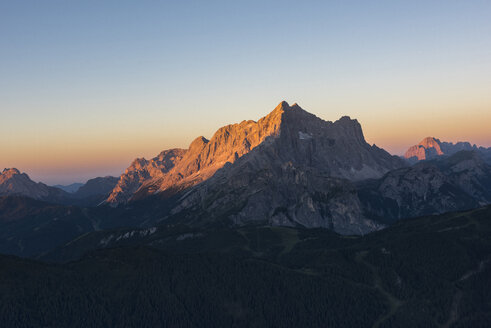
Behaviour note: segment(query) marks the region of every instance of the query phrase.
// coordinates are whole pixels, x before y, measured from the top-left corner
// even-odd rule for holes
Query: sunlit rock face
[[[156,158],[148,160],[141,158],[135,159],[120,177],[119,181],[105,202],[112,204],[116,204],[126,202],[137,192],[142,185],[149,182],[162,177],[172,169],[179,162],[180,162],[187,151],[182,149],[172,149],[161,152]]]
[[[200,137],[194,140],[187,150],[170,150],[149,161],[142,159],[136,160],[120,178],[120,182],[113,192],[116,201],[109,202],[116,205],[130,201],[136,209],[149,207],[154,209],[145,216],[145,224],[157,224],[161,222],[171,222],[195,225],[209,224],[244,225],[253,223],[287,226],[322,227],[344,234],[363,234],[380,229],[396,220],[408,217],[476,207],[491,202],[491,168],[476,151],[457,153],[450,157],[441,155],[456,145],[440,142],[432,137],[421,142],[424,149],[432,149],[442,160],[424,162],[408,167],[402,159],[366,142],[360,124],[346,116],[334,122],[325,121],[307,112],[295,104],[291,106],[283,101],[268,115],[258,121],[245,121],[219,129],[210,140]],[[136,201],[153,194],[161,195],[146,202]]]
[[[375,146],[371,146],[365,141],[360,124],[346,116],[334,122],[325,121],[307,112],[295,104],[291,106],[283,101],[268,115],[257,122],[245,121],[219,129],[209,141],[201,137],[194,141],[181,159],[168,172],[144,182],[129,199],[133,200],[152,193],[177,192],[186,189],[167,217],[181,218],[182,222],[196,220],[224,221],[234,224],[263,221],[273,225],[300,225],[308,227],[326,227],[342,233],[364,233],[378,229],[384,225],[364,218],[353,182],[369,178],[379,178],[388,171],[405,165],[402,160]]]
[[[220,128],[209,141],[202,136],[197,138],[192,142],[187,150],[175,149],[164,151],[157,157],[151,160],[136,159],[121,177],[120,181],[107,200],[111,204],[126,202],[131,199],[140,198],[152,193],[163,191],[178,191],[194,185],[210,177],[227,162],[232,163],[262,142],[269,136],[275,136],[278,132],[281,119],[281,110],[278,108],[269,115],[258,121],[244,121],[238,124],[230,125]]]
[[[432,137],[427,137],[421,141],[418,145],[414,145],[407,150],[404,156],[405,158],[409,159],[414,157],[418,160],[423,160],[435,157],[436,156],[443,155],[443,153],[440,146],[441,142],[439,140]]]
[[[472,150],[477,151],[486,158],[491,157],[491,148],[479,147],[475,145],[472,145],[468,142],[459,142],[455,143],[447,142],[443,142],[436,138],[432,137],[425,137],[420,143],[409,148],[404,155],[405,158],[412,162],[416,162],[422,160],[428,160],[437,158],[444,155],[449,156],[463,150],[468,151]]]
[[[106,202],[114,205],[132,200],[138,199],[157,192],[172,194],[195,185],[210,178],[227,163],[232,164],[259,146],[268,150],[268,155],[277,163],[293,162],[318,168],[330,176],[355,180],[378,177],[389,170],[402,165],[401,161],[375,146],[370,146],[365,142],[360,124],[346,116],[335,122],[327,122],[303,110],[297,105],[289,106],[287,102],[282,102],[268,115],[256,122],[251,120],[219,128],[210,140],[200,136],[193,141],[187,150],[174,149],[164,152],[152,160],[136,159],[121,177],[120,181]],[[254,162],[262,160],[254,156],[249,159]]]
[[[21,173],[18,169],[14,168],[6,168],[0,174],[0,196],[16,195],[20,195],[30,197],[36,199],[47,199],[52,194],[57,191],[63,193],[62,191],[56,188],[49,187],[42,183],[37,183],[31,180],[26,173]]]

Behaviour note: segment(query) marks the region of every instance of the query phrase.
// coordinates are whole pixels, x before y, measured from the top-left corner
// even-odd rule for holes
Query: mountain
[[[17,195],[27,196],[28,197],[39,200],[48,200],[59,201],[69,196],[68,193],[58,188],[48,186],[42,183],[37,183],[31,180],[26,173],[21,173],[17,168],[6,168],[0,174],[0,196]]]
[[[475,151],[461,151],[451,156],[436,160],[429,160],[417,163],[413,166],[390,171],[382,179],[362,181],[358,187],[358,195],[366,216],[376,221],[390,223],[403,218],[442,213],[450,211],[469,209],[489,204],[491,203],[491,166],[484,162],[480,155]]]
[[[161,152],[157,157],[149,160],[142,158],[135,159],[133,162],[120,177],[116,185],[107,199],[107,203],[114,204],[123,203],[129,201],[134,194],[144,184],[163,177],[168,172],[183,158],[187,151],[180,149],[172,149]]]
[[[412,163],[423,160],[435,159],[440,156],[451,155],[463,150],[471,150],[479,152],[485,159],[487,161],[491,159],[491,148],[479,147],[475,145],[472,145],[468,142],[457,142],[456,144],[449,142],[441,142],[440,140],[433,137],[425,137],[420,143],[409,148],[403,156]]]
[[[400,221],[387,229],[365,236],[341,236],[328,230],[262,226],[204,229],[175,226],[154,229],[93,232],[69,243],[57,255],[63,254],[63,263],[53,264],[0,255],[0,285],[2,324],[8,327],[104,327],[113,326],[136,327],[146,326],[201,327],[421,327],[489,327],[491,323],[491,219],[491,206],[474,210]],[[82,250],[89,237],[100,250]]]
[[[463,151],[437,161],[425,161],[410,167],[405,167],[389,171],[380,178],[357,181],[335,178],[313,167],[292,162],[278,163],[278,151],[272,150],[269,157],[271,161],[264,160],[269,154],[263,150],[259,154],[260,160],[253,160],[256,153],[252,152],[236,163],[221,170],[212,178],[182,194],[169,215],[163,218],[161,222],[178,222],[198,225],[207,222],[230,222],[237,225],[258,223],[282,226],[325,227],[342,234],[363,234],[380,229],[401,219],[458,210],[471,209],[491,203],[491,167],[474,151]]]
[[[187,150],[173,149],[165,151],[152,160],[136,159],[125,172],[107,200],[109,204],[116,205],[132,200],[136,200],[158,192],[169,196],[196,185],[211,178],[216,172],[227,164],[233,164],[246,156],[251,165],[258,167],[266,162],[273,165],[272,160],[277,168],[289,162],[309,167],[331,177],[347,179],[352,181],[383,176],[389,170],[403,166],[402,161],[377,147],[368,145],[364,139],[360,124],[346,116],[335,122],[325,121],[305,111],[296,104],[289,106],[287,102],[282,102],[268,115],[257,121],[245,121],[220,128],[209,141],[203,137],[198,137],[192,142]],[[245,156],[253,151],[255,155]]]
[[[62,245],[45,241],[67,241],[52,234],[57,230],[36,229],[36,237],[29,240],[31,250],[26,252],[24,246],[36,224],[51,227],[61,216],[73,232],[72,237],[96,230],[119,229],[125,227],[150,229],[162,225],[184,225],[195,228],[226,227],[261,225],[313,228],[325,228],[344,235],[362,235],[388,227],[399,220],[414,217],[475,208],[491,203],[491,166],[485,162],[479,150],[461,151],[450,156],[440,156],[408,167],[404,161],[365,141],[360,124],[346,116],[334,122],[327,122],[305,111],[296,104],[291,107],[283,101],[269,114],[257,122],[247,121],[220,128],[210,140],[201,137],[192,142],[188,149],[173,149],[164,151],[151,160],[136,159],[120,178],[107,177],[90,180],[74,194],[62,193],[64,197],[40,197],[36,199],[61,204],[53,215],[53,205],[4,200],[4,206],[0,208],[0,218],[5,222],[15,222],[10,231],[0,237],[6,243],[0,249],[10,253],[30,256],[51,250]],[[47,187],[33,182],[25,175],[13,171],[5,176],[16,176],[30,186]],[[427,140],[426,145],[433,145],[443,152],[445,144]],[[106,203],[95,207],[106,198]],[[34,187],[23,188],[31,192]],[[19,192],[6,195],[23,195]]]
[[[51,187],[53,187],[64,190],[66,192],[71,193],[75,193],[82,185],[83,187],[83,183],[71,183],[73,184],[65,185],[55,185]]]
[[[96,206],[105,200],[117,184],[119,180],[118,178],[109,176],[105,177],[100,177],[88,180],[85,184],[81,185],[76,192],[69,193],[59,188],[50,186],[32,181],[26,173],[22,173],[18,170],[14,168],[4,169],[0,176],[0,196],[24,196],[52,203],[68,205],[91,206]]]
[[[253,156],[254,151],[233,164],[228,165],[207,181],[169,197],[158,193],[118,207],[102,206],[82,208],[70,205],[57,205],[19,196],[6,196],[0,199],[0,252],[31,257],[50,252],[73,239],[69,244],[75,247],[80,243],[96,249],[104,238],[109,246],[117,239],[133,239],[139,236],[150,236],[167,226],[183,227],[185,233],[190,230],[196,233],[209,228],[247,227],[253,225],[285,226],[309,228],[322,227],[346,235],[362,235],[391,226],[404,219],[425,215],[475,208],[491,203],[491,167],[474,151],[462,151],[451,156],[436,160],[420,162],[412,166],[390,171],[380,178],[357,181],[352,181],[322,175],[310,168],[295,167],[290,164],[275,169],[276,165],[266,165],[259,171],[252,165],[241,165],[241,161],[248,162],[247,156]],[[122,232],[114,233],[115,229]]]
[[[74,193],[72,195],[73,198],[79,200],[78,202],[72,202],[78,205],[91,206],[95,206],[99,204],[105,200],[115,187],[119,180],[119,178],[110,176],[100,177],[94,178],[89,180],[84,184]]]

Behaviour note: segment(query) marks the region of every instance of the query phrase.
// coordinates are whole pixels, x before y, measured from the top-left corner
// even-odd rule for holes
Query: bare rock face
[[[400,159],[375,146],[370,146],[364,139],[360,124],[346,116],[335,122],[327,122],[303,110],[296,104],[290,107],[287,103],[283,102],[271,113],[282,117],[277,125],[279,129],[277,133],[271,135],[248,153],[238,158],[235,163],[226,165],[211,178],[192,188],[182,196],[177,205],[171,212],[171,217],[178,217],[184,221],[195,220],[199,218],[215,221],[226,220],[240,225],[256,221],[274,225],[299,225],[307,227],[324,227],[346,234],[361,234],[380,229],[383,225],[365,218],[353,182],[369,178],[379,178],[390,170],[404,166]]]
[[[21,195],[40,200],[49,200],[58,198],[64,195],[66,193],[60,189],[48,186],[42,183],[37,183],[31,180],[26,173],[21,173],[17,168],[6,168],[0,174],[0,196]]]
[[[411,167],[398,169],[390,172],[377,181],[365,182],[359,190],[359,195],[368,217],[375,219],[389,222],[404,218],[462,210],[474,208],[491,203],[491,166],[485,163],[477,151],[461,151],[449,157],[445,157],[439,160],[426,161],[418,163]]]
[[[418,160],[423,160],[433,158],[433,157],[443,155],[443,153],[440,146],[441,144],[440,140],[436,139],[433,137],[427,137],[421,141],[418,145],[413,146],[408,149],[405,154],[404,157],[408,159],[412,158],[416,158]]]
[[[345,116],[334,123],[325,121],[305,111],[295,104],[290,107],[287,102],[282,102],[268,115],[256,122],[252,120],[226,126],[219,129],[209,141],[201,136],[193,141],[187,150],[172,150],[166,152],[173,152],[171,164],[164,167],[155,160],[138,159],[126,170],[107,202],[114,205],[142,198],[157,192],[172,194],[193,186],[210,178],[227,163],[232,164],[258,147],[270,145],[267,156],[278,157],[274,160],[280,163],[291,161],[320,168],[330,176],[356,180],[380,176],[389,170],[403,165],[400,160],[375,146],[370,146],[365,142],[361,128],[357,121]],[[262,155],[254,155],[250,161],[262,161]]]
[[[187,150],[179,149],[172,149],[161,152],[157,157],[150,160],[147,160],[143,158],[135,159],[133,162],[120,177],[118,182],[105,202],[112,204],[115,204],[127,202],[140,187],[145,183],[161,178],[173,168],[177,163],[181,161]]]
[[[238,124],[229,125],[219,129],[209,141],[203,137],[198,137],[192,142],[187,150],[175,149],[162,152],[159,157],[148,161],[144,159],[136,159],[121,177],[120,181],[107,200],[108,203],[115,205],[126,202],[131,199],[138,199],[159,191],[178,191],[194,185],[210,177],[227,162],[232,163],[258,145],[267,137],[278,133],[281,117],[281,105],[270,114],[258,121],[244,121]],[[166,160],[157,160],[163,156]]]
[[[436,138],[432,137],[426,137],[418,144],[410,147],[406,152],[404,156],[406,159],[412,162],[417,162],[417,161],[434,159],[440,156],[449,156],[461,151],[471,151],[471,150],[479,152],[485,158],[491,158],[491,148],[479,147],[475,145],[472,145],[468,142],[459,142],[455,143],[447,142],[443,142]]]

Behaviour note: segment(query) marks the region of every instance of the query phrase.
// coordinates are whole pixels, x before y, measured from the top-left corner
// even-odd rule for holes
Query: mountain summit
[[[201,135],[192,142],[187,150],[181,149],[172,149],[164,151],[159,155],[151,160],[141,159],[136,159],[121,176],[120,180],[107,200],[110,205],[128,201],[137,193],[139,197],[159,191],[181,190],[207,179],[228,162],[232,163],[264,141],[268,137],[278,135],[280,127],[282,114],[286,108],[290,108],[286,102],[282,102],[272,113],[256,122],[252,120],[225,126],[216,131],[212,138],[208,140]]]
[[[22,195],[30,197],[36,199],[43,199],[49,196],[50,192],[50,189],[53,189],[42,183],[37,183],[31,180],[26,173],[21,173],[18,169],[14,168],[5,168],[0,174],[0,195]]]
[[[486,159],[491,157],[491,148],[478,147],[474,144],[473,146],[468,142],[459,142],[455,143],[449,142],[443,142],[434,137],[426,137],[416,145],[410,147],[403,156],[411,162],[434,159],[440,156],[447,156],[452,155],[460,151],[478,151]]]
[[[389,170],[403,166],[402,161],[379,148],[366,143],[360,124],[346,116],[334,122],[325,121],[306,111],[296,104],[291,106],[284,100],[270,113],[256,122],[251,120],[225,126],[217,130],[210,140],[200,136],[191,143],[188,149],[172,149],[164,151],[158,156],[150,160],[136,159],[121,176],[117,185],[106,202],[114,205],[141,198],[158,192],[167,195],[171,195],[210,179],[219,170],[228,165],[234,165],[238,161],[259,167],[267,167],[274,163],[278,168],[289,163],[296,166],[309,167],[329,176],[353,181],[380,177]]]

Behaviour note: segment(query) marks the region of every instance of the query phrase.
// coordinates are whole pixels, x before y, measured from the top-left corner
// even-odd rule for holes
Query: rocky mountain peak
[[[434,137],[427,137],[420,141],[419,145],[423,146],[427,148],[429,147],[433,147],[441,144],[440,140]]]
[[[290,104],[289,106],[288,102],[284,101],[281,101],[275,109],[275,110],[278,109],[284,109],[282,110],[288,109],[290,108]]]
[[[148,161],[144,158],[137,158],[131,163],[130,167],[127,170],[130,168],[138,170],[143,168],[144,167],[148,164]]]
[[[344,130],[345,136],[345,137],[350,138],[352,138],[364,143],[365,139],[362,130],[361,124],[359,123],[357,119],[352,119],[348,116],[343,116],[338,120],[334,122],[334,125],[338,125],[340,128]]]
[[[41,199],[49,195],[50,188],[44,184],[32,181],[26,173],[21,173],[18,169],[14,168],[7,168],[9,169],[4,169],[2,173],[0,173],[0,195],[21,195],[26,196],[37,199]]]
[[[357,179],[368,177],[380,176],[390,168],[397,167],[401,164],[389,154],[379,149],[373,149],[365,141],[360,124],[349,117],[343,117],[335,122],[325,121],[306,111],[297,104],[289,105],[286,101],[282,101],[267,115],[257,121],[247,120],[222,127],[208,140],[201,136],[195,139],[186,151],[181,151],[165,170],[156,159],[130,166],[121,177],[120,181],[107,201],[114,204],[131,199],[136,194],[140,197],[156,192],[170,190],[174,192],[191,187],[210,178],[227,163],[234,163],[260,146],[275,145],[274,156],[284,161],[297,161],[303,165],[315,165],[330,171],[335,176]],[[258,161],[263,161],[257,155],[253,155]],[[329,166],[325,164],[330,159]]]
[[[3,183],[9,180],[13,179],[19,181],[23,181],[30,180],[29,176],[25,173],[21,173],[18,169],[14,168],[5,168],[0,175],[0,183]]]
[[[4,168],[0,175],[6,176],[10,176],[17,175],[21,174],[21,173],[18,169],[14,168]]]
[[[442,155],[443,153],[441,149],[441,144],[440,140],[433,137],[426,137],[417,145],[426,148],[424,149],[434,148],[437,155]]]
[[[420,160],[424,160],[433,158],[437,156],[443,155],[441,147],[441,141],[433,137],[426,137],[417,144],[409,148],[406,152],[404,156],[407,159]]]
[[[192,141],[192,142],[189,147],[189,151],[192,152],[199,152],[208,144],[209,140],[202,136],[201,136]]]
[[[449,142],[443,142],[434,137],[426,137],[416,145],[409,147],[404,156],[407,159],[414,162],[421,160],[427,160],[436,158],[439,156],[449,156],[461,151],[476,151],[485,158],[491,159],[491,148],[478,147],[477,145],[472,145],[468,142],[459,142],[455,143]]]

